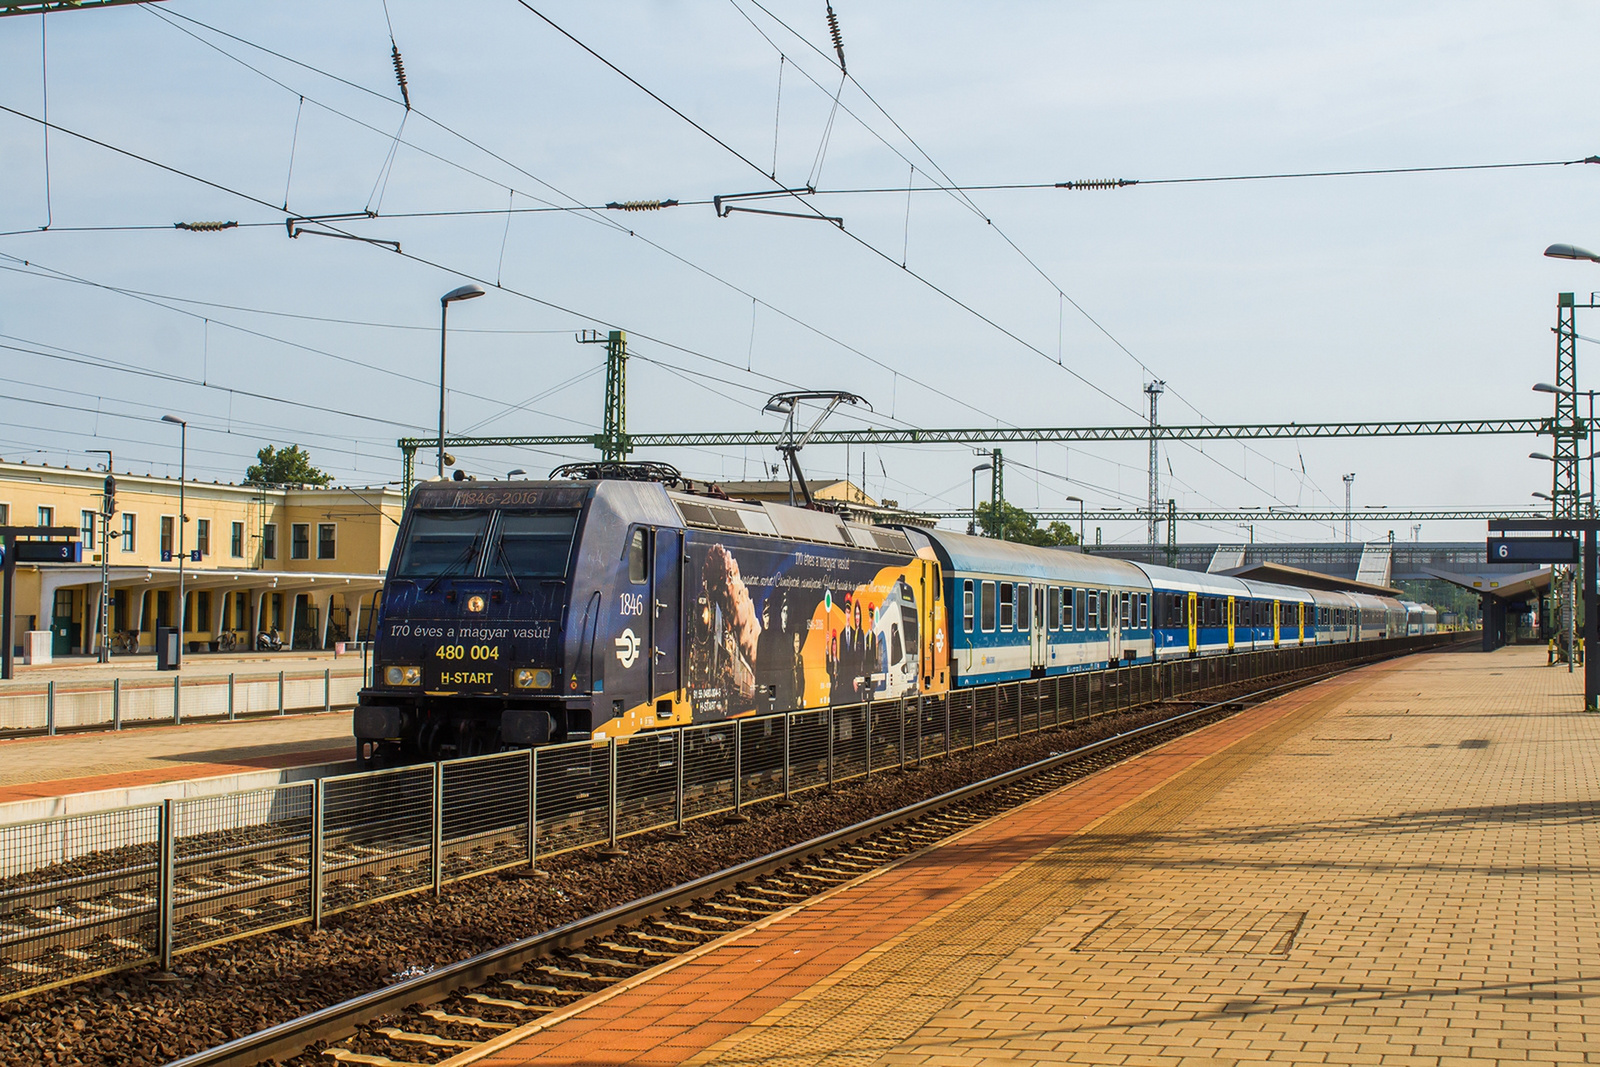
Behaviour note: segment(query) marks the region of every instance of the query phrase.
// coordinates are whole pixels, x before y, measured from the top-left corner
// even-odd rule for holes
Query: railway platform
[[[525,1064],[982,1064],[998,1062],[1192,1065],[1254,1062],[1435,1065],[1499,1062],[1589,1062],[1600,1056],[1600,937],[1596,776],[1600,718],[1581,713],[1581,676],[1545,666],[1542,649],[1424,654],[1362,668],[1263,704],[1083,779],[929,849],[661,965],[445,1062],[503,1067]]]
[[[354,769],[351,712],[345,710],[233,721],[148,726],[114,732],[102,731],[53,736],[31,736],[0,740],[0,825],[152,802],[168,797],[225,793]]]

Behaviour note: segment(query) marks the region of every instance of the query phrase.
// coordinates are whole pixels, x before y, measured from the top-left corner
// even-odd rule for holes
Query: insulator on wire
[[[392,61],[404,105],[407,111],[411,110],[407,79],[401,55],[396,44],[391,40],[391,51]]]
[[[838,56],[841,72],[846,72],[846,66],[842,43],[842,36],[837,17],[830,3],[826,8],[828,24],[833,45]]]
[[[1090,180],[1071,181],[1055,183],[1056,188],[1076,190],[1094,190],[1126,187],[1138,184],[1138,179],[1092,179]]]
[[[174,227],[181,230],[196,232],[214,232],[238,227],[238,221],[199,221],[197,222],[180,222],[174,223]]]
[[[630,212],[649,211],[659,210],[664,208],[678,206],[679,201],[672,199],[667,200],[640,200],[620,202],[609,202],[604,206],[608,209]]]

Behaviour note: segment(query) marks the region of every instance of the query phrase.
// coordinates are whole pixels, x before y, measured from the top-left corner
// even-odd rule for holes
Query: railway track
[[[1210,704],[1185,704],[1170,716],[979,781],[447,965],[403,977],[381,988],[175,1061],[171,1067],[229,1067],[273,1061],[401,1067],[442,1062],[526,1024],[557,1019],[574,1004],[733,932],[939,843],[987,819],[1179,735],[1296,688],[1345,673],[1349,668],[1303,677]]]

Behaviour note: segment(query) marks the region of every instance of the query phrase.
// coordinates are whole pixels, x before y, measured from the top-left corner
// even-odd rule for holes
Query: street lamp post
[[[1080,520],[1079,543],[1080,551],[1084,546],[1084,500],[1076,496],[1067,496],[1065,499],[1070,502],[1077,502],[1080,506]]]
[[[185,504],[186,464],[186,421],[168,413],[162,416],[162,421],[179,425],[180,429],[180,494],[178,524],[178,655],[173,664],[181,662],[186,624],[185,566],[185,530],[187,519]]]
[[[476,298],[485,294],[485,289],[475,284],[467,284],[452,290],[441,297],[440,376],[439,411],[439,431],[437,465],[437,474],[442,479],[445,457],[444,448],[446,408],[446,327],[448,307],[451,303]]]
[[[113,513],[115,482],[114,477],[114,457],[111,449],[89,449],[87,453],[107,455],[107,472],[100,515],[101,525],[101,588],[98,617],[99,640],[97,644],[97,662],[109,664],[111,657],[111,641],[109,627],[109,526]]]
[[[980,471],[992,470],[992,464],[987,463],[973,466],[971,479],[972,485],[972,518],[969,522],[968,535],[976,534],[976,476]]]

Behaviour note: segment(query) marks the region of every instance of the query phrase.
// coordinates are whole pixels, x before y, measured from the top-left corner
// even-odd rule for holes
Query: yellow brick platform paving
[[[1578,713],[1577,676],[1543,667],[1541,649],[1417,656],[1304,690],[1071,786],[847,895],[714,952],[488,1058],[491,1063],[947,1064],[1066,1062],[1121,1064],[1582,1062],[1600,1056],[1600,945],[1589,853],[1595,834],[1594,750],[1600,719]],[[774,980],[784,926],[829,928],[836,938],[815,960]],[[952,881],[944,900],[925,895],[942,862]],[[915,907],[883,892],[895,884],[924,895]],[[1128,790],[1137,764],[1146,764],[1148,788]],[[1094,822],[1072,821],[1073,806],[1098,808]]]

